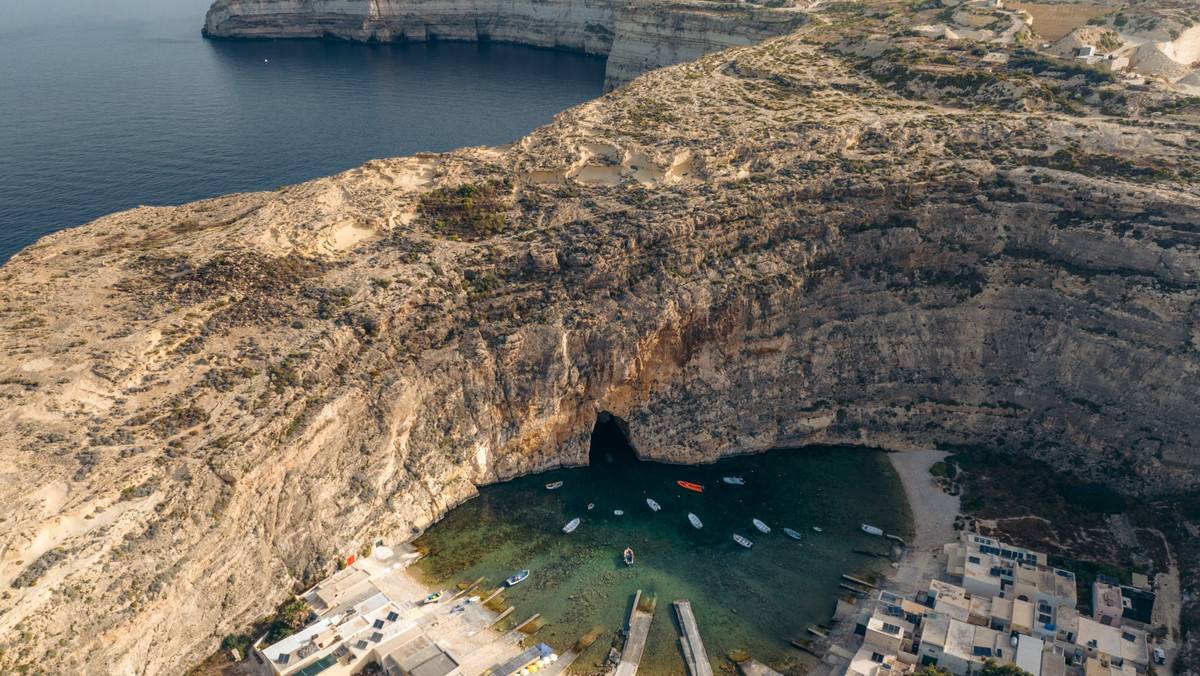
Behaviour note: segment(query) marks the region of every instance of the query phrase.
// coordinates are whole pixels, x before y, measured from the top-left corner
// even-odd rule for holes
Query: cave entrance
[[[628,424],[618,417],[606,412],[600,412],[591,436],[589,456],[589,465],[595,478],[617,478],[630,472],[639,461],[636,449],[630,444],[627,434]]]

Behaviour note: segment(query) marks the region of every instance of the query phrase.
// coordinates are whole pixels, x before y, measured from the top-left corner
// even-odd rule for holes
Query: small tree
[[[980,676],[1034,676],[1013,664],[1000,665],[993,659],[989,659],[985,661],[983,668],[980,673]]]

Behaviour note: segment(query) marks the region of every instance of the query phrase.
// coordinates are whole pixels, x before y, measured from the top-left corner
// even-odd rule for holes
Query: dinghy
[[[697,484],[680,480],[676,483],[684,488],[697,492],[703,492],[704,489],[702,485]]]
[[[733,538],[736,543],[746,548],[750,548],[754,545],[750,540],[738,534],[734,534]]]
[[[512,576],[506,579],[506,584],[509,586],[513,586],[524,580],[529,576],[530,572],[529,570],[521,570]]]
[[[562,531],[567,534],[572,533],[580,525],[581,519],[579,518],[575,518],[563,527]]]
[[[563,487],[563,481],[556,481],[549,483],[545,484],[546,490],[554,490]]]
[[[651,510],[655,512],[659,511],[661,508],[660,504],[651,498],[647,498],[646,501]]]
[[[789,528],[783,528],[785,534],[797,540],[801,540],[801,535],[796,531]]]
[[[443,591],[439,591],[429,595],[424,599],[424,603],[429,604],[436,603],[443,595]]]
[[[860,528],[865,532],[872,535],[883,535],[882,529],[863,523]]]
[[[739,476],[735,477],[723,477],[722,481],[727,484],[736,485],[744,485],[745,483],[744,479]]]
[[[755,527],[760,531],[764,533],[770,533],[771,529],[765,523],[758,519],[753,519],[752,522]]]
[[[700,519],[696,515],[692,513],[688,513],[688,519],[691,524],[697,529],[702,529],[703,525]]]
[[[590,503],[586,506],[588,510],[592,510],[594,507],[594,503]]]
[[[623,559],[626,565],[631,566],[634,561],[634,554],[632,548],[625,548],[623,555]]]

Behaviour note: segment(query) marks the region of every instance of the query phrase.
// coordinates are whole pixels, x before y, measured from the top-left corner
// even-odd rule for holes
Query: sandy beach
[[[927,450],[889,453],[888,457],[900,478],[909,502],[915,525],[916,533],[898,568],[890,577],[889,589],[908,597],[927,585],[929,580],[937,575],[940,565],[939,557],[943,545],[955,539],[958,533],[953,529],[954,520],[961,510],[958,496],[947,495],[936,483],[929,470],[932,465],[948,455],[946,451]]]

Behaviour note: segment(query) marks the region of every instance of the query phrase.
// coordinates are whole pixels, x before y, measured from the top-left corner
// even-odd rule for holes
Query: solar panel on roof
[[[356,648],[363,650],[367,648],[369,644],[366,640],[359,640],[356,644]]]
[[[374,628],[379,629],[383,628],[384,624],[384,620],[380,619],[376,619],[373,624]]]
[[[290,653],[281,653],[278,657],[276,661],[280,664],[284,664],[285,665],[289,662],[290,658]]]
[[[389,621],[393,622],[397,620],[399,616],[398,613],[394,612],[389,612],[386,619]]]
[[[376,643],[380,642],[384,636],[379,632],[375,632],[371,635],[370,640]]]

